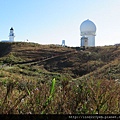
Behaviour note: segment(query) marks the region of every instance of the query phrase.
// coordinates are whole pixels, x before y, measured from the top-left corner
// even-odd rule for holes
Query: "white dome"
[[[80,24],[80,29],[81,35],[86,35],[90,34],[95,35],[96,29],[96,27],[94,23],[88,19],[88,20],[83,21],[81,25]]]

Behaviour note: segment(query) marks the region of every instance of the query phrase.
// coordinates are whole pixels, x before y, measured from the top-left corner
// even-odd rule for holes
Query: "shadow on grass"
[[[6,42],[8,43],[0,42],[0,57],[2,57],[10,53],[12,49],[11,47],[11,43]]]

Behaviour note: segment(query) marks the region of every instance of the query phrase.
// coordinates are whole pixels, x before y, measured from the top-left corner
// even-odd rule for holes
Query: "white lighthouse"
[[[88,19],[88,20],[83,21],[81,25],[80,26],[80,35],[82,36],[81,39],[81,46],[90,47],[94,47],[95,45],[95,41],[96,31],[96,27],[94,23]]]
[[[14,34],[14,30],[11,26],[9,36],[9,42],[14,42],[14,36],[15,38]]]

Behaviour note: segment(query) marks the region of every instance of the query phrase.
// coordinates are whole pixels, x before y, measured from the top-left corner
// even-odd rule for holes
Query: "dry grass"
[[[4,45],[5,49],[7,44],[8,47],[4,52],[2,48],[0,50],[0,51],[5,54],[1,54],[0,63],[2,67],[3,64],[8,64],[6,67],[0,68],[0,113],[5,114],[120,114],[120,86],[119,82],[120,78],[120,53],[120,47],[111,46],[101,47],[89,48],[84,51],[74,48],[63,47],[54,45],[41,45],[32,43],[2,43],[1,48]],[[54,91],[51,95],[52,81],[53,78],[57,78],[56,79]],[[29,62],[24,64],[20,64],[20,62]],[[32,64],[35,59],[36,65]],[[46,56],[47,57],[51,58],[46,60]],[[9,66],[10,63],[13,66]],[[119,81],[114,81],[117,79]]]
[[[21,86],[21,89],[19,86],[22,84],[9,81],[6,85],[2,85],[0,90],[1,94],[1,98],[2,98],[0,102],[1,106],[1,110],[0,113],[5,114],[42,114],[40,113],[49,114],[119,114],[120,110],[120,84],[112,80],[108,81],[109,80],[97,80],[90,78],[92,79],[81,81],[83,80],[79,80],[78,82],[74,81],[70,82],[71,81],[62,81],[60,85],[55,84],[55,88],[54,92],[51,97],[49,103],[45,105],[46,102],[50,96],[50,91],[51,85],[50,85],[46,83],[39,83],[41,84],[32,83],[31,87],[29,87],[31,83],[28,83]]]

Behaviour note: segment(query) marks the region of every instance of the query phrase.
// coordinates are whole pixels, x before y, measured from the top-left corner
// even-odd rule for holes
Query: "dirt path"
[[[69,51],[56,55],[49,57],[48,57],[41,59],[37,59],[23,62],[19,62],[15,64],[25,64],[34,65],[39,64],[46,61],[54,59],[58,57],[59,57],[72,54],[77,52],[75,51]]]

